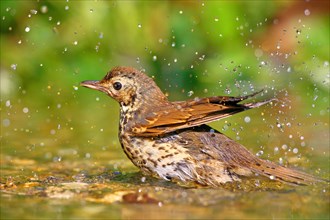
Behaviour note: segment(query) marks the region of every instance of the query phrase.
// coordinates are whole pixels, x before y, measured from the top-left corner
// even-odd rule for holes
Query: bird
[[[270,99],[258,102],[250,102],[244,101],[259,95],[262,91],[244,96],[217,96],[201,98],[196,98],[184,101],[170,101],[156,84],[153,79],[144,72],[131,67],[118,66],[112,69],[100,80],[89,80],[81,82],[81,86],[100,91],[106,94],[118,102],[120,107],[119,131],[118,135],[121,146],[128,158],[145,174],[169,181],[185,183],[192,183],[203,186],[218,187],[228,183],[240,182],[245,177],[263,176],[275,181],[278,181],[293,185],[310,185],[321,180],[310,174],[289,168],[259,157],[249,151],[243,146],[207,124],[213,121],[219,120],[240,112],[262,106],[274,100]]]

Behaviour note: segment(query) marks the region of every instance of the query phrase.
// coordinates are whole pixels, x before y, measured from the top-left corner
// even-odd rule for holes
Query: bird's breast
[[[191,155],[188,153],[186,148],[175,141],[176,137],[174,136],[162,138],[138,137],[123,133],[124,134],[120,134],[120,141],[123,149],[130,160],[138,167],[143,171],[148,173],[155,174],[164,179],[168,180],[174,178],[184,180],[191,178],[193,170],[190,171],[187,164],[192,161]],[[187,170],[183,172],[179,172],[183,165]]]

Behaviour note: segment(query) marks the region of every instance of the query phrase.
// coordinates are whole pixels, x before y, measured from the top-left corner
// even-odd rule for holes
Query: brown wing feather
[[[169,103],[165,106],[161,106],[152,110],[154,112],[147,113],[144,115],[151,115],[143,120],[139,120],[140,122],[133,125],[132,130],[136,135],[143,136],[156,136],[175,131],[176,130],[197,126],[217,120],[221,119],[245,110],[258,107],[271,101],[269,100],[261,102],[242,104],[237,104],[240,102],[259,93],[259,92],[247,96],[239,97],[220,96],[183,101]]]

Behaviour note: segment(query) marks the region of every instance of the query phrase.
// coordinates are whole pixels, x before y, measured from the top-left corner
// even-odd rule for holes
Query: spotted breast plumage
[[[258,107],[267,103],[271,100],[241,104],[241,101],[248,99],[258,94],[256,93],[246,96],[235,97],[223,96],[200,98],[184,101],[170,102],[153,80],[144,73],[131,67],[117,67],[111,70],[101,81],[85,81],[81,83],[82,86],[101,91],[116,100],[120,105],[120,115],[119,138],[122,147],[128,158],[143,172],[167,180],[197,183],[201,185],[212,186],[219,186],[225,183],[240,180],[242,176],[249,176],[257,174],[280,181],[293,184],[309,184],[320,180],[309,174],[284,167],[258,157],[251,153],[243,146],[205,124],[246,110]]]

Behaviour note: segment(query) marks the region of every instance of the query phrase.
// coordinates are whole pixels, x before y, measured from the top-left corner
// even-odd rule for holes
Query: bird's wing
[[[243,104],[239,104],[239,102],[254,96],[260,93],[262,91],[246,96],[237,97],[219,96],[206,98],[196,99],[188,101],[173,102],[166,105],[154,108],[149,112],[144,113],[145,117],[142,119],[134,121],[136,122],[131,126],[131,130],[135,135],[144,136],[156,136],[182,129],[197,126],[221,119],[245,110],[258,107],[271,101],[272,100]]]

